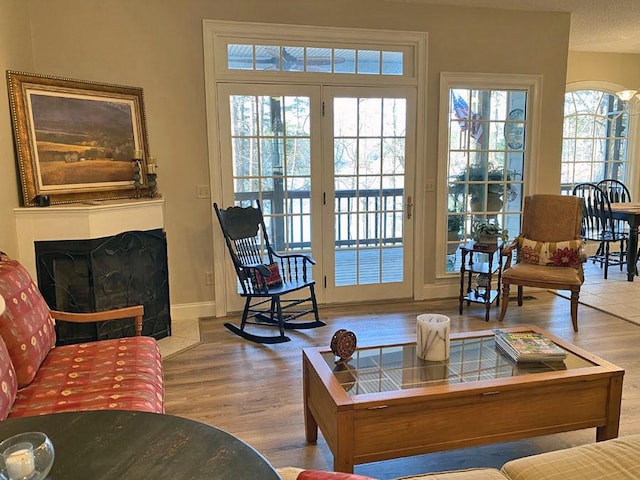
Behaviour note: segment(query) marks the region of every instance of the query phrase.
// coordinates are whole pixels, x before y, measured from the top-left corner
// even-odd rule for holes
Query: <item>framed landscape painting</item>
[[[12,71],[7,71],[7,78],[23,206],[42,206],[41,198],[48,198],[46,204],[55,204],[147,196],[149,191],[142,174],[134,184],[134,158],[139,159],[140,173],[147,170],[148,145],[142,88],[106,84]]]

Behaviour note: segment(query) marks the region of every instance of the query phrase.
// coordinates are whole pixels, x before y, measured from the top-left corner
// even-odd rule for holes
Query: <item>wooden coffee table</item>
[[[358,348],[347,365],[336,365],[334,356],[328,347],[303,349],[304,404],[306,439],[315,444],[319,427],[334,456],[334,470],[352,473],[356,464],[517,439],[591,427],[596,427],[596,441],[617,438],[624,370],[554,336],[535,326],[503,328],[507,331],[534,331],[543,333],[569,353],[564,363],[516,365],[495,350],[493,331],[484,331],[452,335],[450,360],[443,362],[426,362],[417,357],[414,343]]]

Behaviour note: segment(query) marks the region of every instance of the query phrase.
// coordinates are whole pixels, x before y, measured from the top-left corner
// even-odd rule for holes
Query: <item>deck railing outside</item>
[[[335,195],[336,206],[335,243],[337,248],[384,246],[401,245],[403,237],[402,207],[404,198],[404,189],[342,190],[336,190]],[[311,230],[308,224],[309,216],[302,216],[301,212],[309,212],[310,192],[295,190],[286,192],[286,196],[281,192],[263,191],[261,199],[263,211],[271,224],[269,233],[272,246],[278,251],[292,250],[297,251],[308,251],[311,246]],[[253,205],[258,196],[258,192],[241,192],[235,194],[236,202],[243,206]],[[285,204],[284,211],[293,213],[287,216],[277,215]],[[285,221],[289,237],[288,245],[285,245]],[[365,212],[371,213],[361,215],[363,205]],[[361,232],[360,236],[354,236],[353,232]]]

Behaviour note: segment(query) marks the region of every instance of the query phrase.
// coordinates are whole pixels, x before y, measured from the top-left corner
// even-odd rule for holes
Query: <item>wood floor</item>
[[[307,445],[304,438],[302,395],[301,350],[306,347],[328,345],[336,329],[344,328],[355,331],[360,346],[415,340],[415,315],[427,312],[442,313],[452,317],[452,331],[486,330],[500,326],[496,320],[497,308],[493,308],[491,322],[484,322],[484,308],[479,305],[466,306],[463,315],[458,314],[456,299],[431,302],[416,302],[378,305],[372,304],[344,307],[321,307],[320,313],[327,326],[313,330],[290,332],[291,342],[268,346],[253,344],[232,334],[221,325],[230,318],[201,320],[202,344],[165,360],[166,412],[210,424],[234,434],[261,452],[275,467],[294,466],[311,469],[332,469],[333,458],[321,434],[316,445]],[[535,324],[625,369],[620,436],[640,432],[640,326],[583,305],[579,309],[579,333],[572,332],[568,300],[547,292],[532,292],[521,308],[512,300],[504,325]],[[458,468],[489,466],[498,467],[512,458],[595,441],[595,428],[523,440],[355,466],[355,473],[388,480],[399,476]]]

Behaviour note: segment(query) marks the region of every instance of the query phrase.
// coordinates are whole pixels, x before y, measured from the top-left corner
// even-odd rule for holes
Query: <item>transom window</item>
[[[561,186],[563,193],[570,193],[575,184],[583,182],[597,182],[606,178],[612,178],[626,183],[627,176],[629,114],[624,102],[615,94],[597,90],[577,90],[565,93]]]
[[[404,53],[400,51],[390,51],[375,49],[365,49],[275,45],[237,44],[227,44],[227,65],[230,70],[295,71],[346,74],[377,75],[403,75]]]

